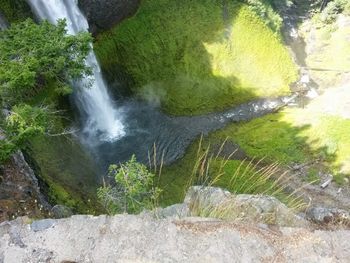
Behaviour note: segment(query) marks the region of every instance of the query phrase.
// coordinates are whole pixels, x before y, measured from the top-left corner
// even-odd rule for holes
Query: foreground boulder
[[[185,203],[173,205],[169,207],[158,210],[157,215],[161,217],[173,217],[182,218],[188,216],[196,216],[214,218],[218,218],[237,222],[240,221],[254,223],[261,223],[273,225],[293,227],[305,227],[309,225],[308,221],[294,213],[292,210],[275,198],[270,196],[241,194],[237,195],[231,193],[223,189],[216,187],[209,187],[196,186],[189,188],[184,201]]]
[[[0,262],[8,263],[16,262],[107,262],[236,262],[349,262],[350,254],[350,231],[311,231],[304,228],[282,228],[272,229],[265,225],[235,224],[218,220],[212,220],[197,218],[189,218],[180,220],[168,219],[155,219],[151,217],[128,215],[119,215],[114,217],[102,216],[97,217],[89,216],[74,216],[70,218],[57,220],[49,219],[38,221],[32,223],[25,218],[20,218],[14,221],[2,223],[0,227]]]
[[[308,219],[318,224],[325,225],[330,224],[335,225],[339,225],[350,226],[350,214],[348,211],[341,209],[334,208],[316,207],[312,207],[308,209],[306,214]]]

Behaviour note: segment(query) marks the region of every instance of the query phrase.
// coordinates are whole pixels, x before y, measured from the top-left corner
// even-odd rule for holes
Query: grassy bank
[[[302,203],[300,199],[294,194],[290,195],[285,191],[288,186],[289,179],[282,171],[277,163],[273,163],[269,165],[263,160],[246,158],[242,160],[236,160],[232,152],[227,152],[226,147],[230,142],[223,143],[219,136],[213,133],[209,137],[195,141],[190,147],[186,154],[183,158],[172,165],[165,167],[159,180],[159,187],[164,190],[161,195],[160,204],[164,206],[182,202],[189,186],[194,185],[217,186],[226,189],[235,194],[263,194],[274,196],[289,206],[297,209]]]
[[[100,35],[95,43],[94,48],[104,70],[110,75],[114,75],[117,68],[123,67],[134,80],[133,91],[144,99],[161,103],[163,109],[169,113],[177,115],[186,114],[197,114],[220,110],[259,97],[275,96],[287,93],[289,84],[297,79],[297,70],[277,33],[270,28],[260,16],[246,5],[238,1],[229,1],[223,6],[222,1],[210,0],[195,1],[191,0],[172,1],[168,0],[144,0],[136,16],[125,21],[110,31]]]
[[[288,109],[276,114],[272,114],[244,123],[230,125],[224,129],[211,135],[217,140],[223,140],[227,137],[233,142],[238,143],[248,156],[252,157],[261,158],[268,162],[278,162],[282,164],[287,165],[294,163],[303,163],[318,160],[323,167],[334,175],[342,174],[346,175],[350,175],[350,136],[349,132],[350,128],[350,120],[337,116],[316,111],[314,107],[310,107],[305,109]]]
[[[277,162],[281,165],[281,172],[290,165],[310,163],[308,173],[304,179],[305,183],[319,182],[319,172],[332,174],[336,183],[345,184],[344,178],[350,175],[350,120],[318,111],[322,106],[316,102],[304,109],[298,108],[290,108],[278,113],[272,114],[247,122],[231,124],[219,131],[211,133],[204,141],[199,153],[203,154],[209,144],[214,149],[218,149],[218,145],[227,139],[226,145],[239,145],[241,153],[234,157],[226,163],[223,174],[215,184],[236,193],[264,193],[273,194],[278,187],[271,188],[271,184],[280,174],[265,181],[260,174],[253,174],[258,170],[254,168],[244,172],[245,168],[253,158],[254,164],[263,158],[263,166]],[[163,189],[162,204],[167,205],[181,201],[184,195],[193,174],[193,169],[198,158],[198,140],[189,149],[183,159],[170,166],[165,168],[160,182]],[[214,161],[210,176],[211,180],[220,172]],[[283,193],[278,193],[277,197],[287,203],[292,201]],[[228,156],[235,147],[231,146],[223,151]],[[214,150],[210,153],[215,156],[217,152]],[[231,179],[237,177],[233,185]],[[234,175],[239,167],[239,174]],[[219,161],[226,158],[220,156]],[[260,184],[255,185],[258,180]],[[254,185],[256,187],[248,187]]]

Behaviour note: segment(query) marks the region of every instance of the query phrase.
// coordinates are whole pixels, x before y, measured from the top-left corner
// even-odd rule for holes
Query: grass
[[[260,158],[266,157],[267,161],[273,162],[277,161],[283,164],[298,163],[302,163],[318,159],[322,160],[324,165],[335,174],[339,173],[350,174],[350,168],[349,164],[350,158],[350,120],[339,117],[315,112],[310,109],[287,109],[280,113],[272,114],[244,123],[229,125],[224,129],[214,134],[214,136],[223,139],[229,136],[231,140],[239,144],[248,155]]]
[[[290,207],[297,209],[302,203],[295,193],[287,194],[286,189],[288,185],[289,178],[279,169],[279,165],[275,163],[268,165],[263,165],[262,160],[247,160],[239,161],[230,159],[233,153],[227,156],[221,155],[225,142],[221,145],[217,151],[212,148],[207,140],[200,139],[191,146],[184,158],[171,166],[163,168],[163,172],[160,178],[160,188],[164,190],[161,196],[160,204],[164,206],[182,202],[188,188],[192,185],[217,186],[226,189],[235,194],[254,194],[275,196]]]
[[[288,116],[283,113],[278,113],[276,114],[270,114],[260,118],[255,119],[249,122],[244,122],[237,124],[233,124],[229,125],[224,129],[213,134],[213,136],[223,139],[228,137],[233,141],[239,144],[249,156],[259,158],[266,158],[266,161],[272,162],[277,161],[283,164],[287,164],[293,162],[299,163],[307,160],[309,153],[305,147],[305,139],[299,133],[307,127],[302,127],[296,128],[292,126]]]
[[[318,175],[319,170],[313,167],[311,168],[310,168],[307,174],[306,181],[312,184],[319,184],[321,181],[319,176]]]
[[[227,139],[229,143],[238,144],[248,157],[247,161],[233,160],[227,160],[219,181],[214,184],[223,187],[235,193],[272,193],[265,190],[272,184],[270,180],[263,181],[261,185],[246,189],[246,185],[253,186],[260,177],[250,177],[256,168],[251,167],[244,173],[240,173],[240,178],[234,186],[229,181],[240,166],[241,172],[250,164],[250,160],[255,157],[257,161],[264,158],[264,163],[269,164],[277,162],[286,168],[290,165],[296,164],[310,163],[312,168],[306,178],[306,182],[313,183],[320,182],[317,173],[320,168],[323,172],[332,174],[335,182],[341,185],[345,182],[344,178],[350,176],[350,120],[320,112],[317,100],[315,100],[316,108],[310,104],[307,108],[289,108],[277,113],[267,115],[247,122],[235,123],[229,125],[223,129],[212,133],[205,139],[201,148],[201,154],[205,153],[206,147],[210,144],[214,146],[219,144]],[[198,140],[189,149],[183,159],[168,167],[164,167],[164,171],[161,180],[161,186],[164,190],[161,202],[162,206],[178,202],[182,202],[185,192],[188,186],[187,182],[193,171],[197,158]],[[220,172],[220,160],[210,162],[215,172]],[[277,197],[283,201],[282,196]]]
[[[113,29],[100,35],[95,43],[94,48],[104,71],[111,75],[116,75],[115,71],[121,67],[134,79],[133,91],[141,97],[150,100],[160,100],[162,108],[169,113],[177,115],[186,114],[190,115],[216,111],[260,97],[275,96],[288,93],[289,84],[297,79],[297,70],[287,50],[283,45],[277,33],[270,29],[260,17],[246,5],[235,1],[228,1],[225,12],[221,1],[209,0],[196,1],[192,0],[169,1],[144,0],[135,16],[123,22]]]

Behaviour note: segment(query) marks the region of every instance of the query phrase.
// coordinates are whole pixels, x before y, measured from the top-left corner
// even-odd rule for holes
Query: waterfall
[[[89,139],[96,138],[103,141],[112,141],[121,137],[125,134],[123,125],[121,122],[119,114],[107,91],[106,86],[102,77],[101,70],[94,53],[90,52],[85,63],[93,70],[92,76],[86,77],[76,84],[75,95],[76,104],[81,114],[84,119],[83,132]],[[67,24],[67,28],[68,34],[74,35],[82,31],[87,31],[89,26],[86,19],[79,9],[76,0],[27,0],[36,16],[40,19],[45,19],[54,24],[60,19],[66,18]],[[90,84],[89,88],[85,87]]]

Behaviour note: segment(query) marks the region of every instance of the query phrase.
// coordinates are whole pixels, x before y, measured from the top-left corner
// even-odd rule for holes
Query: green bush
[[[105,208],[111,215],[120,212],[137,213],[146,208],[152,208],[160,193],[160,189],[154,186],[154,175],[148,171],[146,166],[136,161],[136,157],[133,156],[128,162],[119,165],[111,165],[109,168],[109,172],[110,176],[114,177],[116,185],[114,186],[104,186],[99,188],[97,192],[98,198]]]
[[[254,12],[260,17],[261,17],[265,24],[270,27],[273,31],[278,33],[279,34],[281,29],[283,20],[274,10],[271,5],[271,3],[275,4],[273,0],[244,0],[248,5],[250,9]]]

